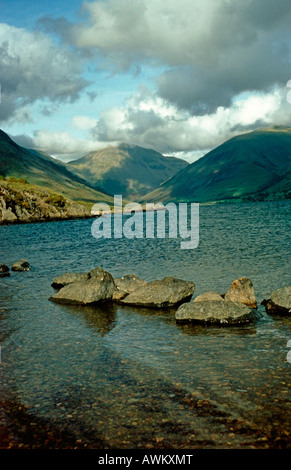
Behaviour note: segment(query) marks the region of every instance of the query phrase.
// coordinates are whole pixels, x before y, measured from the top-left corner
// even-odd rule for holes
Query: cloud
[[[123,70],[137,64],[165,65],[167,69],[157,80],[158,91],[161,97],[181,108],[187,109],[193,114],[211,112],[219,106],[229,106],[234,96],[245,91],[269,90],[273,85],[285,83],[290,72],[290,37],[291,5],[289,0],[247,0],[243,2],[239,0],[167,0],[140,0],[136,2],[129,0],[97,0],[83,4],[90,18],[78,24],[68,26],[63,33],[78,48],[96,53],[115,69]]]
[[[182,0],[92,0],[83,3],[83,16],[75,23],[64,18],[44,17],[37,24],[43,30],[31,32],[0,24],[0,63],[2,91],[2,102],[0,106],[0,118],[25,122],[34,117],[35,104],[42,113],[62,123],[59,103],[76,101],[81,94],[91,93],[91,100],[97,95],[95,106],[98,111],[95,119],[84,105],[72,110],[68,132],[39,130],[33,134],[33,144],[52,154],[70,158],[105,145],[126,142],[156,149],[162,153],[184,155],[195,158],[233,136],[256,127],[275,124],[290,125],[290,106],[287,102],[286,84],[290,78],[291,46],[290,36],[291,4],[289,0]],[[102,87],[108,94],[110,80],[104,85],[105,72],[113,72],[118,87],[135,87],[134,74],[139,71],[137,83],[145,83],[138,89],[133,88],[131,96],[120,106],[101,99]],[[88,83],[82,76],[94,77],[97,81],[87,90]]]
[[[128,100],[124,108],[115,108],[103,112],[93,133],[96,140],[133,143],[137,145],[154,148],[164,154],[177,153],[182,156],[183,152],[188,153],[192,152],[193,156],[199,156],[237,134],[259,127],[268,126],[274,123],[286,125],[290,122],[290,106],[287,102],[285,89],[276,88],[268,93],[262,93],[241,95],[233,100],[230,107],[218,107],[214,112],[203,115],[191,115],[188,110],[182,110],[174,106],[148,90],[142,89]]]
[[[23,29],[10,26],[6,24],[0,24],[0,67],[1,73],[0,77],[2,94],[0,109],[0,122],[10,119],[30,119],[30,105],[40,100],[56,103],[73,102],[78,99],[80,92],[84,90],[89,83],[82,78],[82,65],[77,57],[73,53],[63,46],[55,44],[50,38],[39,32],[29,32]]]
[[[76,137],[70,131],[58,131],[54,132],[47,129],[41,129],[34,132],[32,136],[29,136],[24,134],[20,135],[11,135],[11,137],[17,144],[27,148],[35,149],[44,152],[63,161],[70,161],[81,157],[91,151],[103,148],[109,144],[102,142],[97,142],[93,137],[92,139]]]
[[[86,116],[76,116],[72,118],[72,125],[78,129],[85,130],[90,129],[96,126],[97,122],[97,119]]]
[[[22,146],[41,150],[64,161],[70,161],[79,158],[89,152],[120,143],[125,142],[156,150],[165,155],[173,155],[191,162],[196,160],[215,147],[236,135],[253,130],[258,127],[268,127],[275,123],[283,125],[290,125],[290,105],[286,98],[287,90],[280,88],[275,88],[272,92],[240,95],[232,103],[230,107],[218,107],[213,113],[193,116],[186,110],[179,109],[146,88],[141,87],[139,91],[133,94],[127,101],[124,107],[116,107],[102,111],[98,120],[87,116],[76,116],[72,119],[72,123],[77,128],[85,131],[84,137],[79,137],[71,131],[61,131],[53,132],[47,129],[41,129],[34,132],[32,137],[24,135],[12,136],[15,141]]]
[[[69,131],[62,131],[54,132],[43,129],[34,132],[33,138],[34,148],[45,151],[49,154],[61,159],[64,161],[70,161],[80,157],[89,152],[100,148],[104,144],[96,142],[93,138],[92,140],[84,138],[84,139],[73,136]]]

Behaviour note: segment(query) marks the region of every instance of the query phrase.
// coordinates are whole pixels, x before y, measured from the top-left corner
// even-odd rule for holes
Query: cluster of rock
[[[205,292],[192,300],[195,288],[194,282],[183,280],[169,276],[162,279],[148,282],[133,274],[128,274],[120,278],[115,278],[101,267],[98,267],[85,273],[67,273],[53,279],[52,286],[59,291],[51,296],[50,300],[58,303],[84,305],[90,305],[102,302],[115,302],[121,305],[160,308],[177,308],[175,318],[177,322],[192,322],[208,324],[233,325],[249,323],[258,319],[261,315],[258,310],[258,306],[252,281],[248,277],[243,277],[234,281],[225,294],[220,295],[214,292]],[[269,298],[261,302],[266,308],[267,313],[276,314],[291,314],[291,285],[273,292]]]
[[[232,325],[252,322],[258,319],[262,315],[257,311],[258,305],[256,299],[253,285],[251,280],[247,277],[243,277],[234,281],[225,294],[221,295],[214,292],[207,292],[198,296],[191,302],[182,304],[178,309],[175,316],[177,322],[192,322],[216,324],[228,324]],[[262,300],[261,305],[265,306],[266,313],[273,315],[291,315],[291,286],[286,286],[271,293],[270,298]]]
[[[27,260],[23,259],[20,259],[12,265],[11,270],[14,271],[29,271],[30,269],[30,264]],[[0,277],[5,277],[10,276],[10,268],[6,265],[4,264],[0,264]]]
[[[225,294],[221,295],[214,292],[206,292],[195,298],[193,302],[185,303],[178,308],[175,317],[178,322],[190,322],[217,324],[237,324],[253,322],[260,317],[257,307],[257,303],[253,285],[251,280],[247,277],[243,277],[234,281]]]
[[[173,307],[181,303],[191,299],[194,292],[195,286],[193,282],[185,281],[172,277],[166,277],[160,280],[147,282],[134,275],[126,275],[121,278],[113,278],[111,274],[99,267],[98,267],[86,273],[69,273],[56,277],[51,286],[60,290],[49,299],[60,303],[88,305],[104,301],[113,301],[125,305],[163,308],[164,307]]]

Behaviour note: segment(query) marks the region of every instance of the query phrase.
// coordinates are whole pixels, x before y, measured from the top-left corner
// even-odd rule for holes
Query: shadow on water
[[[82,316],[89,328],[93,331],[97,332],[102,337],[109,333],[116,326],[117,318],[117,314],[118,308],[113,304],[105,303],[101,305],[87,306],[65,305],[61,305],[62,308],[70,314],[76,317]]]
[[[238,326],[238,327],[233,326],[229,326],[203,325],[199,324],[195,325],[190,323],[177,323],[178,330],[184,334],[192,336],[204,335],[205,336],[211,336],[230,335],[228,336],[237,335],[242,335],[240,336],[249,335],[255,335],[257,331],[255,325]]]

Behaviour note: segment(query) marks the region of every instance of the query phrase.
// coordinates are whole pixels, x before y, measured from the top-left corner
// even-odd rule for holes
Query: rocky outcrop
[[[13,270],[11,271],[29,271],[30,269],[30,264],[27,260],[23,259],[21,259],[13,264],[11,269]]]
[[[99,267],[91,271],[89,271],[87,280],[72,282],[63,287],[49,299],[58,303],[70,304],[89,305],[112,300],[113,294],[116,288],[113,278],[111,274]]]
[[[291,285],[285,287],[277,289],[278,290],[273,291],[268,299],[264,299],[261,304],[265,306],[266,312],[271,315],[291,315]]]
[[[257,303],[254,290],[253,284],[250,279],[246,277],[242,277],[242,278],[235,280],[230,287],[223,298],[227,301],[236,302],[244,304],[252,308],[257,308]]]
[[[74,218],[86,218],[91,216],[89,209],[66,198],[61,195],[27,183],[19,183],[20,179],[13,182],[2,179],[0,181],[0,224],[25,223],[40,221],[58,220]]]
[[[249,323],[255,321],[258,317],[258,313],[253,309],[241,303],[236,303],[229,301],[212,300],[208,301],[189,302],[182,304],[178,309],[175,315],[176,322],[185,322],[222,325],[236,325]]]
[[[156,307],[160,308],[176,306],[191,299],[196,285],[190,281],[186,281],[169,276],[162,279],[149,282],[135,290],[124,298],[120,300],[121,304],[133,306]]]
[[[224,298],[220,295],[214,292],[210,291],[201,294],[194,299],[193,302],[210,301],[224,301]]]

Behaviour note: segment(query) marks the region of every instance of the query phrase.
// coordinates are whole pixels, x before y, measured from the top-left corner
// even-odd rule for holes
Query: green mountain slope
[[[166,202],[170,201],[185,202],[205,202],[255,200],[284,199],[291,197],[291,129],[279,126],[268,129],[261,129],[232,138],[190,165],[143,198],[143,202]]]
[[[189,165],[186,161],[172,157],[166,157],[155,151],[136,146],[122,144],[118,146],[106,148],[96,152],[92,152],[81,158],[66,165],[68,169],[87,181],[92,185],[98,184],[102,189],[111,194],[121,194],[127,198],[136,199],[159,186],[161,182],[165,181],[182,169]]]
[[[88,186],[84,180],[69,171],[65,164],[45,154],[19,146],[4,132],[0,129],[0,175],[6,177],[25,178],[30,183],[38,185],[52,190],[72,200],[87,203],[105,202],[112,203],[112,197]]]

